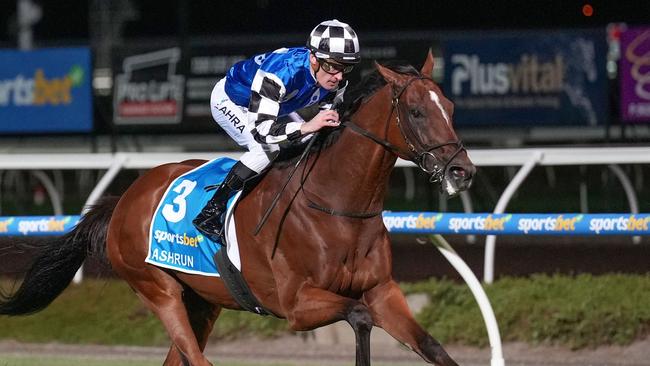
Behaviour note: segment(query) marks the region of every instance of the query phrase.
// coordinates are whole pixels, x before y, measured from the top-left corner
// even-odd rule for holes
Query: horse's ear
[[[429,48],[427,56],[423,66],[421,70],[421,74],[427,77],[432,78],[433,69],[434,67],[434,60],[432,52],[430,48]]]
[[[378,70],[383,77],[388,83],[396,85],[400,85],[402,77],[399,74],[388,68],[383,66],[375,61],[375,65]]]

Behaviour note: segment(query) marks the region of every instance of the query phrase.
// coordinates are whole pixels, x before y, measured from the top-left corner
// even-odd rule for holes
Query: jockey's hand
[[[336,127],[340,125],[338,112],[334,110],[321,110],[315,117],[308,122],[304,123],[301,127],[301,131],[302,135],[310,134],[319,130],[324,127]]]

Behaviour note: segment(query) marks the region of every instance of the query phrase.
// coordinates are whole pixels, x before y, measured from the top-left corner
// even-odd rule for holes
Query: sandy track
[[[354,364],[354,344],[323,345],[300,336],[291,335],[271,340],[242,340],[213,343],[207,347],[206,352],[210,360],[238,360],[264,364],[286,361],[297,364],[323,365]],[[535,347],[521,343],[509,343],[504,345],[504,356],[507,366],[576,366],[580,365],[603,366],[650,366],[650,338],[625,347],[617,346],[600,347],[596,349],[573,351],[560,347]],[[89,345],[29,344],[9,341],[0,341],[0,354],[23,355],[75,355],[116,359],[161,359],[161,364],[168,349],[159,347],[107,346]],[[371,353],[373,362],[386,364],[407,365],[426,364],[414,353],[398,345],[381,344],[374,346]],[[490,365],[490,349],[451,345],[446,347],[450,354],[463,366]]]

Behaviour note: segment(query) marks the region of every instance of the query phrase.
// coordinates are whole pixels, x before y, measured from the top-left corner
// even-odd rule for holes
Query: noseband
[[[411,156],[410,160],[416,164],[421,170],[430,175],[429,181],[433,183],[440,182],[444,179],[448,166],[451,162],[461,151],[465,150],[463,143],[459,140],[451,141],[438,144],[431,146],[427,146],[418,141],[419,149],[410,140],[404,130],[405,125],[401,123],[399,103],[402,96],[408,87],[416,80],[433,80],[430,78],[422,76],[417,76],[408,80],[405,86],[392,96],[392,105],[391,112],[388,117],[389,121],[395,110],[396,122],[404,140],[409,148],[410,152],[405,152],[400,148],[389,142],[374,135],[350,121],[341,122],[343,125],[381,145],[398,156]],[[453,145],[457,148],[446,161],[442,159],[435,154],[436,150],[449,145]],[[412,136],[417,136],[413,132],[411,125],[406,125]],[[427,167],[433,165],[432,169]]]

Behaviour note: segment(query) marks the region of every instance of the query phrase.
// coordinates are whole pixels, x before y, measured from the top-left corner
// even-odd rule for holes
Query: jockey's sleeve
[[[290,121],[294,122],[305,123],[305,121],[303,117],[297,112],[291,112],[286,116]],[[299,139],[293,141],[293,142],[302,144],[308,141],[315,136],[312,132],[308,134],[304,135]]]
[[[248,122],[252,135],[257,142],[264,144],[276,144],[287,141],[292,141],[300,138],[301,134],[300,127],[302,122],[286,122],[278,121],[278,116],[280,108],[280,101],[286,93],[286,89],[284,84],[281,79],[274,74],[259,69],[256,73],[251,86],[251,96],[248,111]]]

